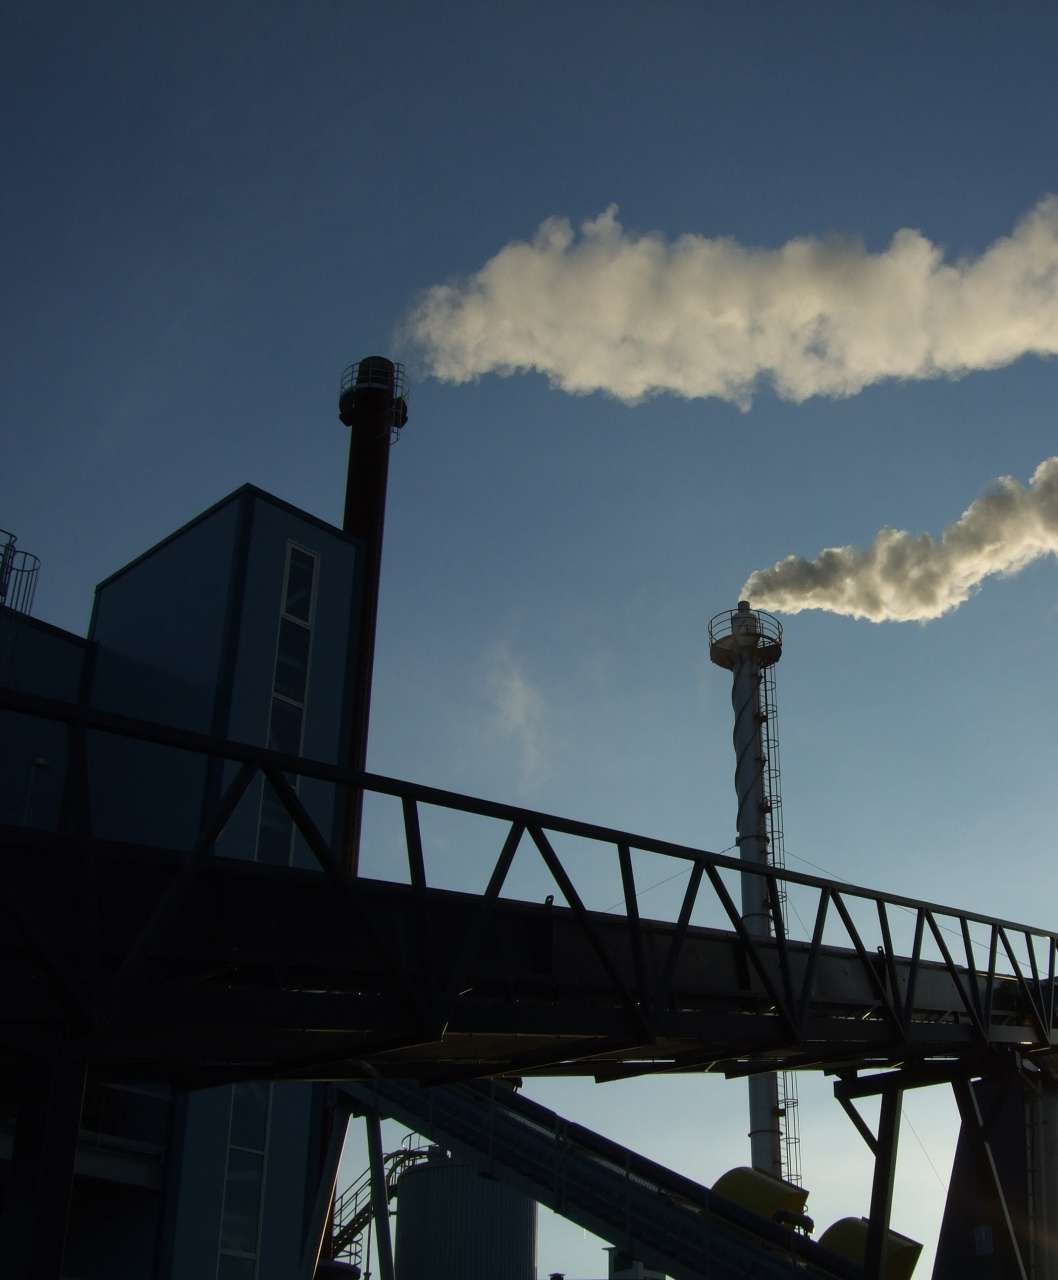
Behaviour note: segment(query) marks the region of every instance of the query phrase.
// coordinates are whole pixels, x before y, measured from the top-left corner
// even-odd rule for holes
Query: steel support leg
[[[1030,1139],[1029,1144],[1032,1194],[1031,1205],[1030,1236],[1032,1256],[1029,1261],[1029,1268],[1034,1280],[1058,1280],[1058,1253],[1053,1246],[1058,1224],[1058,1186],[1055,1181],[1058,1170],[1058,1091],[1044,1084],[1036,1095],[1026,1095],[1024,1105]]]
[[[885,1280],[889,1231],[896,1166],[900,1118],[902,1106],[902,1090],[891,1088],[881,1093],[881,1106],[867,1240],[864,1261],[865,1280]]]
[[[955,1080],[952,1085],[958,1105],[963,1126],[972,1139],[999,1209],[1007,1236],[1011,1255],[1016,1271],[1017,1280],[1028,1280],[1028,1275],[1000,1175],[987,1133],[987,1128],[982,1114],[979,1100],[972,1084],[965,1080]]]
[[[349,1105],[343,1099],[327,1107],[327,1137],[316,1191],[306,1224],[300,1270],[301,1280],[313,1280],[321,1256],[331,1257],[330,1252],[324,1249],[328,1231],[332,1230],[331,1217],[335,1186],[349,1119]]]
[[[378,1248],[378,1257],[381,1280],[394,1280],[394,1268],[385,1172],[381,1140],[381,1120],[378,1112],[367,1112],[365,1116],[369,1156],[376,1239]]]
[[[85,1081],[85,1061],[77,1057],[54,1060],[34,1079],[31,1093],[22,1101],[16,1125],[10,1184],[3,1214],[0,1244],[4,1275],[12,1280],[61,1280]]]

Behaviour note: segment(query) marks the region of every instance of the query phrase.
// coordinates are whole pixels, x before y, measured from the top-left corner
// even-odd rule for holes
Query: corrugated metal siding
[[[409,1170],[399,1182],[396,1242],[396,1280],[535,1280],[536,1204],[531,1199],[461,1164],[437,1159]]]

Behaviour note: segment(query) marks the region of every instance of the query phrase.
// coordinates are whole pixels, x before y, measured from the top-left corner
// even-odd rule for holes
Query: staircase
[[[335,1200],[332,1217],[331,1257],[359,1266],[362,1262],[364,1233],[370,1224],[373,1213],[370,1168]],[[427,1158],[428,1147],[414,1145],[414,1134],[408,1134],[402,1142],[401,1149],[384,1156],[387,1203],[396,1195],[397,1184],[403,1171]]]

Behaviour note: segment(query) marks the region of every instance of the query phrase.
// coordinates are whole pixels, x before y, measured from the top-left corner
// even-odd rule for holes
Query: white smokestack
[[[602,391],[629,403],[658,391],[689,397],[717,397],[747,408],[757,383],[768,380],[782,398],[799,402],[813,396],[849,396],[882,379],[922,379],[999,367],[1028,354],[1058,354],[1058,198],[1046,197],[1018,226],[975,258],[946,262],[942,250],[916,230],[898,230],[886,250],[873,254],[855,240],[797,238],[776,249],[744,247],[733,240],[684,235],[669,243],[661,235],[625,233],[613,207],[575,232],[566,218],[549,218],[530,242],[510,242],[470,277],[427,290],[414,309],[406,327],[424,353],[429,372],[446,381],[465,382],[488,372],[540,371],[558,388],[575,393]]]
[[[913,535],[902,530],[882,529],[868,548],[838,547],[825,549],[814,561],[792,556],[751,574],[740,593],[758,608],[789,613],[815,609],[876,621],[928,621],[959,607],[988,576],[1014,573],[1045,554],[1058,554],[1058,456],[1041,461],[1026,489],[1010,476],[1001,477],[936,539],[928,534]]]

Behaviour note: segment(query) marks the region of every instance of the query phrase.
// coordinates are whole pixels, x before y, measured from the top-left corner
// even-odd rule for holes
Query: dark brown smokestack
[[[339,399],[339,419],[350,428],[350,445],[343,530],[362,540],[363,554],[360,615],[351,642],[346,685],[346,746],[343,763],[355,770],[365,769],[390,445],[408,418],[401,367],[385,357],[371,356],[348,368],[343,376]],[[342,847],[346,867],[355,875],[358,871],[363,792],[351,788],[346,792]]]

